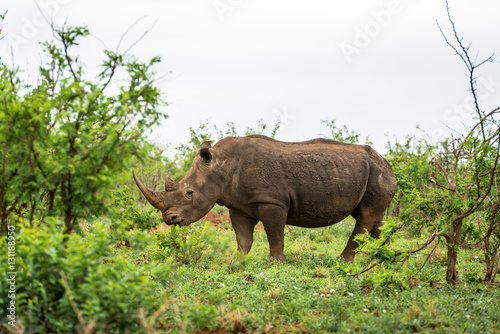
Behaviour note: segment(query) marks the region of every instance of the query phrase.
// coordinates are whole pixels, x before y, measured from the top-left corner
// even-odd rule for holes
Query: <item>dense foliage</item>
[[[113,246],[117,244],[109,237],[109,231],[100,223],[93,224],[83,236],[73,233],[69,235],[64,234],[56,219],[47,219],[47,225],[34,228],[29,227],[27,222],[21,220],[17,228],[16,239],[16,264],[17,268],[16,287],[16,312],[22,320],[17,322],[18,328],[22,325],[27,333],[44,333],[75,332],[91,327],[94,332],[121,333],[125,330],[136,331],[141,327],[137,309],[145,308],[146,314],[153,313],[161,304],[155,294],[162,290],[162,285],[150,279],[160,272],[163,281],[169,277],[169,267],[161,263],[149,269],[156,272],[150,272],[141,267],[133,268],[125,257],[113,254]],[[2,319],[7,319],[8,296],[2,293],[0,314]],[[151,239],[148,235],[133,236],[134,247],[139,250],[144,242],[141,238]],[[0,257],[1,263],[7,263],[7,253],[3,246]],[[0,291],[8,291],[8,281],[0,280]],[[0,241],[4,246],[6,237],[1,237]]]
[[[27,219],[32,222],[37,216],[57,216],[62,218],[67,232],[77,227],[78,218],[96,216],[106,213],[107,208],[104,204],[108,193],[106,189],[115,181],[118,173],[128,166],[132,157],[141,156],[145,132],[165,117],[161,110],[161,95],[154,83],[154,65],[160,58],[155,58],[144,64],[133,57],[105,51],[106,59],[101,66],[102,71],[95,80],[86,80],[80,59],[71,53],[80,39],[90,34],[86,28],[54,29],[58,43],[49,42],[44,44],[46,63],[40,67],[40,82],[33,88],[22,81],[18,69],[11,70],[4,64],[0,65],[0,90],[2,97],[0,104],[0,145],[2,152],[0,195],[0,215],[3,231],[6,231],[8,216],[12,213],[28,213]]]
[[[452,288],[442,281],[446,271],[446,248],[442,243],[435,249],[425,249],[402,265],[396,262],[389,267],[379,267],[353,278],[363,267],[372,249],[363,247],[359,262],[349,265],[337,259],[355,223],[350,219],[342,223],[323,229],[292,228],[286,232],[287,259],[286,263],[269,262],[267,241],[264,230],[258,224],[253,250],[246,258],[235,252],[236,246],[233,232],[223,219],[215,225],[201,221],[188,228],[162,229],[153,233],[134,231],[122,236],[130,242],[130,247],[108,236],[113,233],[108,222],[93,222],[83,229],[82,235],[72,233],[65,244],[61,227],[55,220],[40,228],[30,228],[24,221],[17,229],[18,259],[17,296],[18,328],[24,325],[25,332],[54,333],[61,332],[122,333],[126,331],[137,333],[179,333],[208,331],[237,332],[306,332],[317,333],[357,331],[386,332],[432,331],[457,333],[470,332],[493,332],[499,328],[496,309],[491,307],[500,296],[497,287],[477,282],[483,271],[484,259],[479,249],[462,250],[459,256],[459,271],[464,277],[462,285]],[[406,250],[421,241],[404,230],[393,236],[390,250],[394,252]],[[1,296],[1,318],[5,319],[6,296]],[[6,261],[5,250],[2,245],[1,262]],[[6,283],[2,281],[1,290],[6,291]]]

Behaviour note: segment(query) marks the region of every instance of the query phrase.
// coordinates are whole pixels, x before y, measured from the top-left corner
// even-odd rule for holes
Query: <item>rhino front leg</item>
[[[237,211],[230,209],[229,212],[231,220],[232,225],[235,231],[239,250],[243,251],[244,254],[247,254],[250,250],[252,246],[253,242],[253,238],[254,228],[258,221],[258,219],[250,218]]]
[[[277,205],[271,204],[262,204],[258,206],[259,217],[264,226],[269,244],[270,248],[270,256],[279,261],[285,261],[286,259],[284,252],[284,230],[287,218],[287,211],[283,208]]]

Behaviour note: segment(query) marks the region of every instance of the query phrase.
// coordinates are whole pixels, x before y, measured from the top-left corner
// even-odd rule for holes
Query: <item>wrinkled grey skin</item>
[[[261,220],[265,229],[270,247],[270,256],[281,261],[285,260],[284,251],[284,229],[286,224],[296,226],[314,228],[332,225],[351,215],[356,219],[355,227],[341,256],[349,263],[353,260],[357,244],[353,239],[355,235],[368,232],[374,237],[379,237],[383,217],[396,191],[396,180],[391,167],[385,159],[368,146],[347,144],[324,139],[317,139],[299,143],[280,142],[264,136],[257,135],[245,137],[228,137],[220,141],[212,148],[208,141],[202,145],[187,175],[178,184],[166,177],[165,192],[156,192],[145,187],[134,173],[136,184],[151,204],[161,211],[165,223],[185,226],[202,218],[216,203],[228,207],[238,246],[245,254],[250,251],[253,241],[254,226]]]

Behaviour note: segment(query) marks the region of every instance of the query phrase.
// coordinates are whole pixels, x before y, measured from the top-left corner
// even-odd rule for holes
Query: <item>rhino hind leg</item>
[[[346,262],[351,262],[354,260],[355,252],[359,244],[353,239],[359,234],[370,233],[371,237],[378,238],[380,235],[380,228],[383,224],[383,219],[385,212],[385,207],[380,207],[376,206],[375,208],[370,207],[366,208],[361,203],[351,215],[357,220],[353,231],[341,256]]]
[[[383,225],[383,219],[380,219],[373,227],[371,231],[370,232],[370,236],[374,238],[379,238],[381,233],[380,227],[384,226]]]
[[[386,210],[389,206],[396,190],[396,180],[391,169],[387,170],[387,165],[385,164],[378,170],[373,171],[370,175],[369,181],[363,197],[358,205],[351,214],[356,220],[355,227],[341,256],[346,262],[353,262],[355,251],[358,246],[354,239],[357,234],[363,234],[368,232],[372,237],[377,238],[380,236],[380,228],[383,224],[383,220]]]
[[[231,222],[235,232],[238,246],[238,250],[242,251],[244,254],[248,254],[252,246],[253,242],[253,238],[254,228],[258,221],[257,219],[250,218],[244,215],[237,211],[230,209],[229,211]]]

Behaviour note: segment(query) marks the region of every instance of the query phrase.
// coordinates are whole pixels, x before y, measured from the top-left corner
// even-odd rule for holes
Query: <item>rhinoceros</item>
[[[396,179],[390,164],[370,146],[349,144],[326,139],[317,139],[301,142],[282,142],[260,135],[243,137],[228,137],[221,140],[212,147],[210,142],[203,142],[186,176],[178,183],[166,176],[165,191],[154,191],[146,187],[133,172],[134,179],[138,187],[150,204],[162,212],[163,220],[168,224],[188,225],[203,218],[216,203],[228,208],[230,217],[236,236],[238,248],[246,254],[251,250],[254,228],[260,220],[263,224],[270,247],[270,256],[284,262],[284,233],[285,225],[313,228],[329,226],[341,221],[350,215],[356,219],[355,227],[341,256],[347,262],[353,261],[357,244],[354,239],[355,235],[369,232],[372,237],[379,237],[384,215],[396,191]]]

